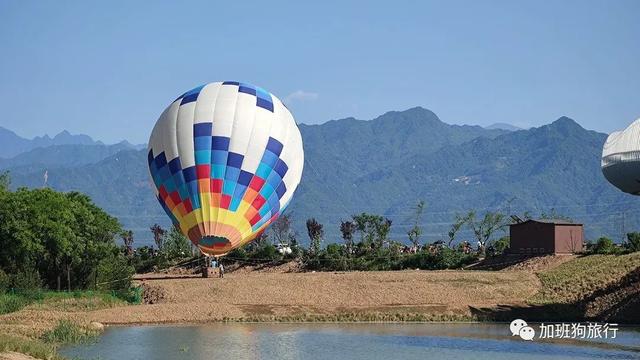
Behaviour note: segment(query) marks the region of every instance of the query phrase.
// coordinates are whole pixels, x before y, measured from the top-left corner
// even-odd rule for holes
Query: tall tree
[[[388,236],[392,223],[392,221],[382,216],[364,213],[352,216],[356,227],[356,228],[361,234],[362,242],[367,246],[374,249],[382,247],[388,240]]]
[[[273,240],[275,244],[290,244],[295,238],[295,233],[292,227],[292,216],[289,214],[282,214],[275,220],[271,226],[271,233]]]
[[[482,218],[476,218],[476,214],[475,211],[470,211],[467,216],[467,222],[475,236],[480,247],[480,251],[483,253],[487,243],[492,237],[495,232],[503,228],[507,225],[504,214],[497,212],[486,212]]]
[[[413,227],[409,230],[407,234],[411,243],[412,243],[415,248],[418,248],[420,244],[419,239],[422,233],[422,230],[419,225],[421,217],[425,207],[425,202],[422,200],[420,200],[417,205],[415,211],[415,215]]]
[[[351,221],[341,221],[340,229],[347,251],[348,254],[350,254],[352,250],[353,246],[353,235],[356,229],[356,228],[355,224]]]
[[[121,237],[124,243],[126,249],[126,253],[128,257],[133,255],[133,244],[134,242],[133,231],[129,230],[126,230],[122,232]]]
[[[552,220],[563,220],[569,222],[573,222],[573,221],[570,217],[563,214],[557,212],[555,208],[551,208],[549,212],[542,211],[540,217],[541,219]]]
[[[10,186],[11,181],[10,180],[10,176],[8,171],[2,171],[4,172],[0,172],[0,191],[8,191]]]
[[[151,232],[153,233],[154,241],[159,251],[162,251],[164,247],[164,237],[167,231],[160,226],[160,225],[157,223],[150,227]]]
[[[78,288],[85,288],[90,284],[95,284],[95,274],[99,262],[106,258],[111,258],[114,253],[119,254],[114,237],[122,231],[117,220],[95,206],[87,196],[77,193],[61,193],[48,189],[29,189],[23,188],[13,192],[0,192],[0,268],[14,274],[30,274],[37,273],[43,283],[50,288],[61,289],[64,277],[67,289]]]
[[[178,227],[172,226],[165,240],[163,245],[163,249],[165,253],[169,259],[177,259],[186,257],[192,252],[190,247],[191,243],[182,233]]]
[[[323,225],[318,222],[315,218],[312,218],[307,220],[306,224],[308,235],[310,239],[310,252],[313,254],[318,254],[320,247],[321,241],[324,234]]]
[[[448,242],[448,246],[450,249],[452,245],[455,240],[458,233],[464,225],[468,222],[469,218],[469,217],[468,213],[466,216],[462,216],[458,214],[455,218],[454,222],[452,223],[449,231],[448,232],[449,241]]]

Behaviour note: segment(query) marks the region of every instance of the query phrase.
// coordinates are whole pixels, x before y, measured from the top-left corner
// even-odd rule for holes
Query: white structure
[[[288,255],[292,253],[292,250],[288,244],[284,244],[280,243],[276,246],[278,252],[283,255]]]
[[[622,131],[614,132],[608,136],[603,148],[601,165],[603,174],[609,182],[621,190],[628,193],[636,195],[640,194],[640,119],[638,119]]]

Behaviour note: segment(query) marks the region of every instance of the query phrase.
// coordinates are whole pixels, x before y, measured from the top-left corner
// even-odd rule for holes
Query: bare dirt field
[[[365,319],[369,316],[373,319],[405,320],[413,315],[418,319],[463,319],[470,316],[469,306],[487,307],[503,304],[522,304],[537,292],[540,286],[538,278],[530,272],[519,271],[503,272],[463,271],[398,271],[390,272],[306,273],[276,273],[260,272],[227,274],[224,279],[214,278],[186,278],[145,280],[144,284],[162,295],[163,299],[154,299],[154,304],[111,308],[86,313],[87,320],[111,324],[152,323],[185,323],[233,320],[241,321],[325,319]]]

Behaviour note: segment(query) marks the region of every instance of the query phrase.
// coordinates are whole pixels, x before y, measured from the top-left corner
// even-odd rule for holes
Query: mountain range
[[[505,123],[502,123],[498,122],[500,123],[494,123],[491,125],[484,127],[487,129],[499,129],[503,130],[512,131],[522,130],[522,128],[509,124]]]
[[[34,137],[33,139],[28,139],[20,136],[8,129],[0,127],[0,159],[8,159],[32,150],[46,148],[53,146],[80,145],[92,145],[105,146],[104,142],[93,140],[90,136],[82,134],[74,135],[65,130],[56,135],[52,138],[47,135]],[[122,149],[129,148],[140,149],[141,145],[132,145],[125,140],[118,144]]]
[[[303,176],[289,209],[300,238],[306,241],[305,220],[312,216],[325,225],[325,242],[340,241],[339,221],[363,211],[385,215],[393,221],[391,237],[406,242],[406,233],[413,224],[416,204],[423,199],[427,208],[418,222],[424,230],[423,241],[444,238],[455,215],[474,209],[481,213],[487,210],[499,210],[511,214],[562,214],[584,224],[588,239],[604,235],[620,240],[623,232],[639,228],[640,224],[631,214],[640,210],[640,204],[635,197],[622,193],[607,183],[600,171],[600,154],[607,134],[587,130],[571,119],[562,117],[545,126],[523,130],[445,124],[431,111],[420,107],[401,111],[390,111],[372,120],[344,119],[330,121],[320,125],[299,125],[303,139],[305,158]],[[55,144],[26,150],[0,162],[0,168],[11,170],[12,186],[43,187],[44,170],[48,171],[48,186],[63,191],[77,190],[89,194],[96,203],[121,220],[124,226],[135,231],[138,245],[152,243],[149,227],[155,223],[168,226],[169,222],[154,198],[147,172],[146,152],[128,144],[103,145],[94,143]],[[460,233],[460,239],[472,239],[467,229]],[[0,141],[0,153],[7,153],[6,144]]]

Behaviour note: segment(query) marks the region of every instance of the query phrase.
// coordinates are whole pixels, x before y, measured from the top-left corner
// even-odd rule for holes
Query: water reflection
[[[614,359],[640,359],[640,332],[627,328],[621,328],[618,339],[600,343],[591,341],[525,342],[509,335],[508,324],[446,324],[216,324],[196,326],[162,326],[110,327],[96,343],[64,349],[62,353],[70,358],[91,359],[224,359],[332,359],[436,359],[440,360],[465,358],[498,360],[503,359],[591,359],[604,357]]]

